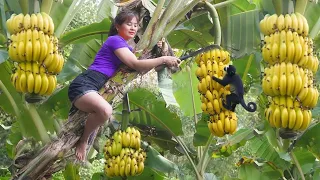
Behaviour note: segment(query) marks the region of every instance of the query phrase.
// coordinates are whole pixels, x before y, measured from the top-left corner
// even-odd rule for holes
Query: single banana
[[[41,74],[41,80],[42,80],[41,84],[41,88],[39,94],[40,95],[44,95],[47,91],[49,86],[49,82],[48,78],[46,74]]]
[[[19,61],[25,61],[26,60],[25,51],[25,45],[24,41],[21,41],[19,42],[18,51],[17,50],[19,57]]]
[[[27,89],[29,93],[33,93],[34,85],[34,77],[32,73],[29,73],[27,76]]]
[[[31,30],[37,29],[38,27],[38,19],[36,14],[32,14],[31,17]]]
[[[42,13],[43,21],[43,27],[42,31],[47,34],[49,29],[49,22],[48,15],[42,12],[41,15]]]
[[[293,12],[291,15],[292,24],[292,28],[291,28],[293,32],[296,32],[298,29],[298,20],[295,14]]]
[[[41,14],[42,13],[38,13],[36,14],[38,22],[37,25],[38,23],[38,31],[42,31],[44,26],[43,18]]]
[[[40,58],[41,49],[41,45],[39,40],[38,39],[35,43],[34,41],[32,48],[33,46],[33,56],[32,60],[38,62]]]
[[[303,114],[300,108],[298,108],[294,111],[296,111],[296,120],[295,124],[293,128],[293,130],[298,130],[300,129],[302,125],[304,120],[303,118]]]
[[[287,79],[286,75],[281,75],[280,78],[279,86],[280,94],[281,95],[283,96],[286,95],[287,91],[286,86],[287,88]]]
[[[281,111],[281,124],[282,128],[287,128],[289,124],[288,121],[289,120],[288,109],[286,108],[282,108]]]
[[[288,14],[286,14],[285,17],[285,30],[287,31],[291,30],[292,24],[291,16]]]
[[[274,124],[276,128],[280,128],[281,126],[281,112],[279,107],[277,107],[279,106],[275,107],[273,114],[272,120],[273,118],[273,124]]]
[[[25,52],[26,60],[27,61],[29,62],[32,61],[32,54],[33,50],[32,41],[28,41],[26,44]]]
[[[299,35],[303,35],[304,29],[304,22],[301,16],[299,15],[301,14],[295,13],[298,21],[298,27],[297,31]]]
[[[13,17],[15,18],[13,20],[14,24],[13,29],[14,33],[18,33],[24,29],[23,24],[24,19],[24,15],[21,13],[19,14]]]
[[[277,27],[279,31],[281,31],[285,29],[285,19],[283,15],[284,14],[280,14],[277,20]]]
[[[289,112],[289,122],[288,127],[289,129],[293,129],[294,125],[295,127],[296,121],[296,111],[294,109],[290,109]]]

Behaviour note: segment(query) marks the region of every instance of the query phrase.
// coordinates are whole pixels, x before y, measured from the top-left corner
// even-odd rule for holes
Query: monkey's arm
[[[224,78],[222,80],[214,76],[212,76],[212,79],[217,82],[223,86],[225,86],[231,83],[232,81],[232,79],[226,75],[225,77],[224,75]]]

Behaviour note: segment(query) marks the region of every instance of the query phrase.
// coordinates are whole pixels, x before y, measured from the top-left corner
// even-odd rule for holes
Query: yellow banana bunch
[[[211,133],[216,136],[221,137],[222,137],[226,134],[233,134],[236,132],[237,126],[237,118],[235,113],[231,111],[226,110],[221,112],[219,113],[221,114],[211,116],[209,121],[208,122],[208,127]]]
[[[272,127],[281,128],[286,128],[298,131],[302,131],[306,129],[310,123],[311,119],[311,111],[309,110],[304,110],[299,107],[293,107],[293,108],[285,106],[278,105],[273,102],[269,107],[265,109],[265,116],[268,121]]]
[[[108,139],[107,140],[103,149],[105,160],[105,169],[104,167],[105,172],[108,177],[114,177],[118,176],[122,177],[126,177],[138,175],[142,173],[144,169],[144,164],[146,157],[146,153],[143,149],[135,147],[133,148],[129,147],[125,147],[126,139],[125,135],[129,136],[133,135],[137,138],[134,139],[140,139],[140,132],[133,128],[127,128],[126,131],[120,131],[122,130],[117,131],[113,134],[112,138]]]
[[[18,15],[14,14],[6,21],[7,29],[11,35],[8,48],[9,58],[13,61],[18,63],[18,67],[24,66],[29,67],[35,64],[39,67],[37,71],[33,69],[28,69],[27,71],[20,69],[12,75],[15,87],[18,92],[43,95],[51,95],[57,87],[57,80],[56,75],[61,72],[64,65],[64,60],[63,55],[59,53],[58,38],[53,36],[54,30],[54,25],[51,17],[45,13],[40,13],[23,15],[22,13]]]
[[[260,22],[260,31],[265,35],[269,35],[275,33],[276,31],[280,31],[284,30],[286,31],[290,30],[294,32],[296,32],[300,35],[305,36],[303,37],[308,36],[309,30],[309,26],[305,17],[299,13],[293,13],[289,14],[283,15],[282,14],[278,16],[277,14],[269,15],[268,13]]]
[[[42,31],[50,35],[53,35],[54,31],[54,24],[52,18],[47,14],[43,12],[35,14],[26,14],[25,16],[21,13],[17,15],[16,14],[12,14],[10,18],[6,21],[6,25],[10,34],[15,34],[20,32],[24,30],[30,29],[34,30],[35,29]]]
[[[269,105],[265,110],[265,116],[271,127],[290,129],[297,131],[304,131],[309,125],[313,116],[310,109],[315,107],[318,101],[319,96],[319,92],[314,82],[314,74],[318,71],[319,61],[313,50],[314,46],[312,39],[308,37],[309,27],[305,17],[298,13],[294,13],[283,15],[266,15],[260,22],[260,30],[265,35],[264,40],[264,44],[262,48],[262,57],[268,65],[265,69],[262,81],[262,89],[266,95],[271,96]]]
[[[199,81],[198,87],[198,91],[200,94],[201,104],[201,108],[203,112],[209,114],[211,119],[208,123],[208,127],[213,135],[220,137],[224,136],[226,134],[231,134],[235,133],[237,126],[237,119],[235,113],[233,113],[232,118],[224,114],[229,114],[223,106],[222,102],[230,92],[230,86],[223,87],[217,82],[212,80],[212,76],[222,79],[225,74],[224,70],[225,66],[230,63],[230,54],[226,51],[219,49],[215,49],[202,53],[195,57],[195,60],[198,66],[195,73]]]

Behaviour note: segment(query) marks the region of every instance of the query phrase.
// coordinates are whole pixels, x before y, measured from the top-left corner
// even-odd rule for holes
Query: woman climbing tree
[[[121,64],[123,63],[133,69],[140,71],[147,71],[160,65],[164,64],[169,67],[178,67],[180,61],[178,58],[171,56],[164,56],[152,59],[138,60],[136,56],[132,53],[133,48],[129,46],[128,41],[135,37],[137,31],[139,26],[138,23],[139,22],[138,17],[134,12],[123,10],[116,17],[110,29],[109,36],[97,54],[93,62],[86,71],[77,76],[70,85],[68,95],[73,107],[85,112],[90,113],[86,122],[83,134],[76,145],[76,155],[78,159],[82,161],[85,159],[86,147],[90,134],[106,121],[107,121],[112,114],[112,106],[100,96],[98,92],[110,77],[112,77]]]

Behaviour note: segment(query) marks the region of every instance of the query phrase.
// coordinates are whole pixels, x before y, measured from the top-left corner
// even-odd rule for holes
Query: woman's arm
[[[138,60],[134,54],[126,47],[124,48],[120,48],[115,50],[114,52],[119,59],[125,64],[131,68],[136,70],[139,71],[148,71],[162,64],[164,64],[170,67],[174,66],[178,67],[180,61],[178,58],[171,56],[164,56],[152,59],[148,59]]]

